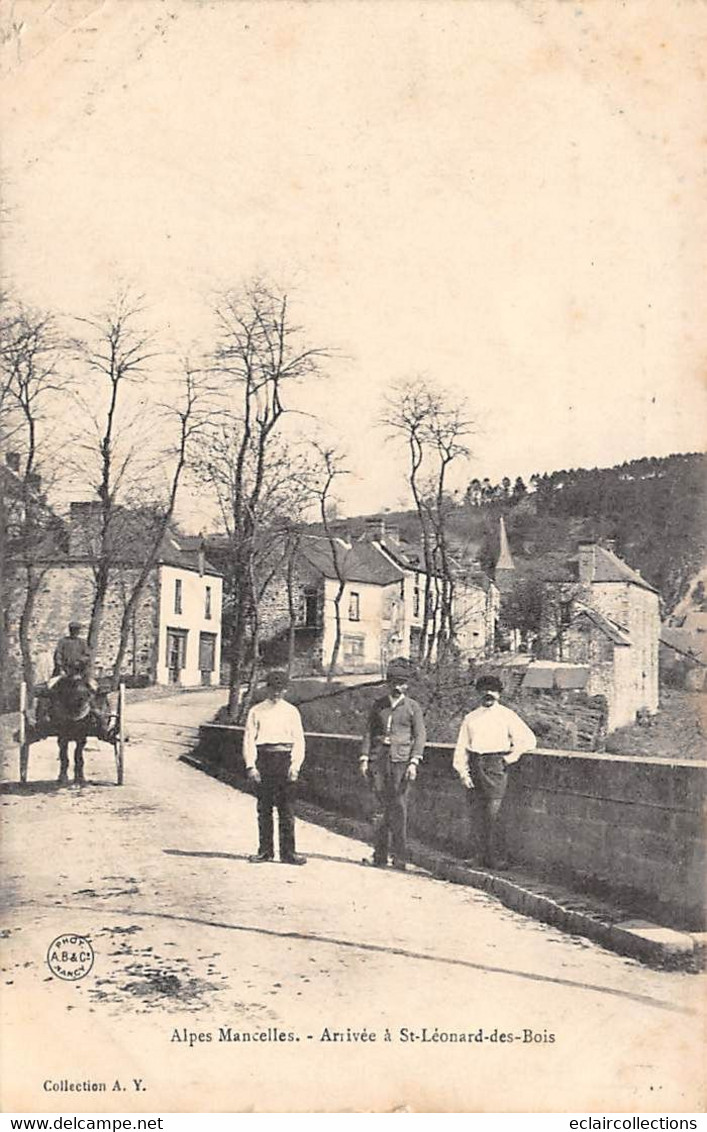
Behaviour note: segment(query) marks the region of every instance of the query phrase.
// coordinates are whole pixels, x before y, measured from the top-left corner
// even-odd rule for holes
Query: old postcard
[[[704,78],[707,7],[697,2],[566,0],[0,0],[2,71],[0,644],[4,909],[2,927],[2,1109],[7,1112],[471,1112],[687,1113],[704,1111],[704,717],[707,545],[704,511]]]

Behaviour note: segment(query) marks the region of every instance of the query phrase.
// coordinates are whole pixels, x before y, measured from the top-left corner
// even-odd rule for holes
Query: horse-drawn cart
[[[76,742],[75,766],[78,778],[78,768],[81,767],[80,778],[83,774],[83,747],[88,737],[96,737],[112,746],[115,758],[117,785],[124,784],[125,713],[125,685],[121,683],[118,690],[116,710],[111,713],[106,727],[92,729],[90,724],[82,728],[80,719],[64,718],[62,725],[53,720],[39,726],[32,722],[29,709],[26,683],[21,683],[20,688],[19,727],[17,735],[19,743],[19,771],[21,784],[27,782],[30,748],[33,743],[53,736],[59,740],[61,765],[60,782],[68,765],[67,746],[70,741]]]

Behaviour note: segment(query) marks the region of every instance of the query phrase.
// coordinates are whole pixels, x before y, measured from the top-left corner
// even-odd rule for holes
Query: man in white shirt
[[[462,722],[453,757],[453,766],[469,794],[469,800],[475,799],[475,808],[478,814],[482,865],[492,868],[502,868],[504,864],[499,853],[499,815],[507,784],[508,766],[536,747],[536,738],[533,732],[514,711],[500,704],[502,685],[500,680],[493,676],[481,676],[475,685],[481,697],[481,705],[467,715]]]
[[[274,857],[273,809],[277,807],[280,859],[284,864],[306,865],[306,858],[295,853],[295,839],[293,805],[295,787],[305,755],[305,743],[301,717],[298,709],[283,698],[287,683],[286,673],[272,670],[266,677],[267,698],[249,709],[243,739],[243,755],[248,779],[256,785],[259,840],[258,853],[249,859],[255,863],[272,861]]]

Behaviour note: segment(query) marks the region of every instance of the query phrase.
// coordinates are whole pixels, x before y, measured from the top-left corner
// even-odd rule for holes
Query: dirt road
[[[432,879],[422,872],[383,873],[360,866],[366,846],[306,823],[298,825],[298,849],[310,858],[306,868],[248,863],[255,844],[254,800],[178,761],[199,721],[210,718],[224,694],[210,691],[131,705],[125,786],[116,788],[111,748],[93,742],[87,756],[88,787],[56,790],[56,754],[51,741],[32,748],[29,785],[18,787],[15,749],[5,751],[3,792],[5,883],[2,1056],[4,1109],[25,1111],[316,1110],[409,1108],[413,1111],[552,1110],[687,1111],[703,1103],[699,1009],[704,983],[695,975],[653,971],[509,911],[484,894]],[[48,945],[65,932],[87,937],[96,955],[90,972],[76,982],[60,979],[47,968]]]

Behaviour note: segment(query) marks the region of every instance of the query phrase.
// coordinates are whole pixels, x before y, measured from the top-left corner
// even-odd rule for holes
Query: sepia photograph
[[[699,0],[29,0],[0,0],[0,769],[1,857],[0,1110],[14,1114],[376,1113],[653,1114],[678,1131],[705,1112],[707,657],[705,62],[707,6]]]

